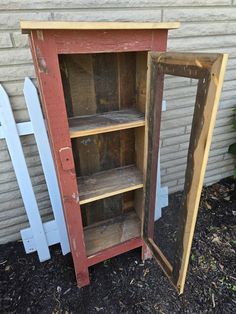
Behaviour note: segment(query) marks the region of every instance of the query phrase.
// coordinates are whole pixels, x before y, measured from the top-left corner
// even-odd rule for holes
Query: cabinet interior
[[[86,248],[88,256],[105,249],[141,235],[143,211],[143,178],[145,166],[145,156],[144,152],[145,142],[145,116],[146,92],[147,52],[142,52],[114,53],[76,54],[59,55],[59,62],[66,106],[78,185]]]

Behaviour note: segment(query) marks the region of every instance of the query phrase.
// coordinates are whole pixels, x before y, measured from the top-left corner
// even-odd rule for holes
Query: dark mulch
[[[40,264],[36,254],[25,255],[22,243],[16,242],[0,246],[0,313],[99,313],[228,313],[236,313],[236,199],[235,184],[232,179],[228,179],[203,190],[199,215],[195,234],[186,286],[184,295],[178,296],[154,260],[146,261],[144,265],[140,260],[140,251],[136,250],[99,264],[90,269],[91,279],[91,285],[80,290],[76,286],[71,255],[61,256],[60,249],[57,245],[51,249],[52,259]]]

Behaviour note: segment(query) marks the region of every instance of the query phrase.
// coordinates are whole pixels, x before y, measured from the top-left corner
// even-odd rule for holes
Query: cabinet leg
[[[81,288],[90,284],[89,273],[87,266],[86,268],[79,270],[77,269],[76,275],[77,285],[80,289]]]
[[[152,253],[148,246],[144,243],[142,247],[142,254],[141,252],[142,256],[141,257],[143,261],[148,260],[146,259],[151,259],[152,257]]]

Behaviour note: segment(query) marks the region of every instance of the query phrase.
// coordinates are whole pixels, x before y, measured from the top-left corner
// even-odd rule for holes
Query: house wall
[[[97,1],[93,0],[81,1],[71,0],[67,1],[53,0],[40,1],[36,0],[0,0],[0,81],[10,96],[17,122],[29,120],[22,94],[24,76],[35,78],[31,55],[28,44],[28,36],[20,34],[19,25],[19,20],[52,20],[109,21],[182,21],[180,29],[171,31],[169,35],[168,50],[185,51],[225,52],[230,54],[212,145],[205,180],[205,184],[210,184],[224,177],[232,175],[234,167],[234,159],[227,153],[228,145],[235,141],[236,135],[231,126],[232,118],[232,109],[236,104],[236,6],[236,0],[122,0],[118,1],[112,0]],[[167,104],[167,110],[162,117],[161,144],[161,164],[162,182],[169,187],[170,193],[182,188],[191,120],[193,97],[197,84],[191,80],[171,78],[166,78],[165,97]],[[7,149],[5,141],[0,139],[0,243],[20,239],[19,230],[27,226],[27,220],[24,208]],[[44,220],[50,219],[51,211],[43,174],[33,136],[25,136],[22,140],[27,161],[39,204]]]

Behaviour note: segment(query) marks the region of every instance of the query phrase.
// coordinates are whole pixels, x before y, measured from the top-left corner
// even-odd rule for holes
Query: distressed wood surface
[[[88,257],[88,265],[91,266],[111,258],[129,251],[146,245],[143,240],[141,236],[139,235],[138,237],[132,238],[126,241],[112,246],[104,249],[101,251],[96,252],[96,253],[89,256]]]
[[[84,177],[79,177],[78,181],[80,193],[80,205],[87,203],[95,201],[99,199],[106,198],[110,196],[120,194],[129,191],[137,189],[143,187],[142,176],[135,166],[126,166],[96,173],[90,176]]]
[[[90,55],[69,55],[60,57],[62,77],[65,77],[63,85],[66,98],[67,110],[71,117],[69,121],[72,138],[79,136],[84,136],[84,139],[72,140],[76,169],[79,169],[80,175],[87,175],[97,171],[119,166],[123,166],[134,163],[135,155],[134,146],[134,132],[128,131],[91,137],[87,136],[144,125],[144,117],[135,112],[136,96],[136,52],[129,53]],[[83,206],[83,220],[88,224],[106,217],[110,215],[112,209],[115,215],[116,210],[115,207],[119,210],[127,210],[133,205],[134,193],[125,193],[127,194],[117,196],[116,199],[107,199],[103,201],[103,207],[96,204],[88,204],[86,210]],[[93,115],[94,111],[101,114]],[[121,111],[110,111],[114,109],[118,109]],[[142,156],[141,151],[136,154]],[[123,206],[119,204],[122,200]],[[129,111],[128,108],[135,108]],[[79,117],[72,117],[77,114]]]
[[[42,36],[46,32],[50,34],[55,39],[57,47],[57,54],[91,53],[92,50],[94,53],[111,52],[124,52],[147,51],[162,51],[166,49],[167,33],[169,32],[163,28],[158,30],[113,30],[101,31],[97,30],[77,31],[70,31],[64,30],[52,31],[50,30],[41,32]]]
[[[91,54],[85,55],[80,55],[77,54],[73,55],[61,55],[59,56],[62,78],[64,78],[63,83],[67,111],[69,118],[69,122],[75,116],[93,115],[97,113],[96,97],[93,70],[93,57]],[[100,162],[100,154],[98,144],[97,146],[98,137],[94,136],[95,137],[75,138],[72,141],[73,153],[75,164],[76,175],[88,175],[95,172],[101,171]],[[97,210],[94,204],[88,204],[81,208],[83,220],[83,224],[87,225],[97,220],[101,220],[104,216],[103,206],[99,206],[101,210]]]
[[[78,54],[93,53],[87,69],[83,68],[84,62],[80,64],[80,74],[84,72],[90,75],[89,71],[93,70],[93,79],[88,81],[92,89],[91,93],[93,104],[96,104],[96,111],[92,114],[119,110],[124,104],[124,108],[129,107],[132,102],[123,100],[130,98],[130,92],[125,92],[122,88],[123,94],[118,95],[124,83],[120,80],[123,75],[128,78],[130,74],[123,61],[130,59],[124,55],[120,60],[116,53],[122,52],[148,51],[153,50],[162,51],[166,50],[167,29],[139,30],[108,30],[104,31],[92,30],[81,31],[73,30],[40,30],[31,31],[32,48],[41,94],[55,161],[67,223],[78,286],[83,286],[89,284],[88,269],[90,263],[86,257],[85,251],[81,211],[79,203],[78,187],[76,183],[75,168],[72,160],[73,156],[67,155],[72,169],[64,170],[59,151],[65,148],[71,150],[71,140],[69,136],[69,128],[67,117],[73,115],[75,101],[70,93],[63,93],[62,80],[69,90],[76,89],[78,83],[71,80],[68,85],[68,72],[64,63],[61,68],[62,78],[59,68],[60,57],[58,63],[58,55],[65,54],[73,55]],[[120,136],[120,132],[129,132],[133,135],[133,129],[94,135],[76,139],[81,141],[85,148],[84,161],[88,152],[87,144],[94,138],[99,151],[93,153],[98,156],[100,171],[119,167],[131,161],[130,157],[128,158],[121,152],[121,143],[126,137]],[[101,201],[104,209],[112,208],[114,212],[122,210],[123,204],[121,194],[112,197],[108,197]],[[133,145],[130,140],[122,146],[123,152],[127,151],[127,155],[135,157],[129,150],[135,151]],[[77,172],[81,172],[81,162],[80,153],[78,153],[78,163]],[[131,244],[137,246],[139,242],[139,237]],[[115,254],[117,248],[109,250],[110,254]],[[68,103],[68,112],[66,112],[65,103]],[[128,247],[122,246],[120,252]],[[80,97],[80,93],[75,93],[76,97]],[[94,202],[85,204],[91,206]],[[78,149],[77,143],[73,148]],[[128,67],[130,62],[125,61]],[[100,54],[95,55],[96,51]],[[77,74],[74,78],[76,81]]]
[[[136,80],[136,65],[135,61],[137,52],[131,53],[117,53],[118,73],[118,96],[119,110],[123,111],[128,108],[135,110],[137,110],[136,99],[136,88],[135,84]],[[129,130],[124,132],[120,132],[120,165],[123,166],[134,163],[135,153],[135,134],[134,130]],[[127,211],[134,206],[134,191],[123,193],[122,200],[122,213]],[[132,122],[132,119],[129,121]]]
[[[182,209],[181,221],[179,224],[179,230],[177,236],[177,246],[178,248],[176,253],[173,274],[174,281],[181,294],[184,288],[194,232],[197,216],[201,194],[207,163],[216,117],[227,61],[228,56],[225,54],[219,54],[216,59],[212,54],[212,65],[209,69],[209,74],[203,79],[199,80],[196,100],[191,132],[186,173]]]
[[[114,111],[119,110],[119,101],[118,78],[118,70],[117,53],[105,53],[93,56],[93,70],[95,90],[97,110],[98,113],[103,113],[109,111]],[[120,151],[121,147],[120,136],[120,132],[114,132],[112,133],[105,133],[101,136],[97,136],[97,144],[99,148],[100,170],[106,170],[122,166],[121,165],[120,160]],[[112,212],[114,217],[122,212],[122,195],[117,194],[112,198],[106,198],[102,200],[103,206],[103,220]],[[102,210],[96,207],[94,211],[100,212]],[[96,216],[93,221],[96,222]]]
[[[198,79],[198,85],[189,147],[184,189],[181,212],[178,223],[176,252],[174,262],[171,266],[164,255],[152,240],[154,222],[150,218],[150,203],[153,202],[153,198],[150,194],[150,190],[146,184],[147,189],[145,194],[147,205],[145,208],[145,232],[151,239],[148,239],[150,247],[155,257],[171,281],[177,289],[179,293],[183,293],[191,249],[192,242],[197,216],[201,193],[214,126],[218,107],[219,99],[222,87],[227,60],[227,55],[221,54],[181,53],[150,53],[150,62],[148,96],[149,109],[159,107],[162,96],[162,91],[158,88],[165,73]],[[149,136],[148,152],[149,156],[147,171],[147,175],[151,177],[150,184],[154,183],[151,174],[153,166],[150,152],[153,152],[151,132]],[[149,120],[149,126],[156,125],[152,121],[153,114],[148,113],[147,116]]]
[[[71,140],[69,134],[69,130],[62,83],[60,70],[57,56],[55,41],[50,35],[45,34],[43,40],[34,32],[31,36],[31,49],[38,78],[44,113],[47,123],[50,140],[55,163],[58,180],[62,198],[64,211],[72,254],[74,263],[77,282],[79,286],[83,286],[89,284],[89,277],[87,263],[83,233],[83,229],[81,213],[78,197],[78,189],[76,176],[74,168],[66,171],[63,169],[59,152],[61,149],[66,147],[71,148]],[[71,163],[74,163],[72,155]]]
[[[47,30],[51,29],[56,30],[60,29],[63,30],[95,30],[93,29],[102,30],[107,30],[112,29],[116,30],[119,29],[124,30],[124,29],[128,30],[133,29],[175,29],[180,27],[180,22],[156,22],[158,23],[150,22],[84,22],[62,21],[20,21],[20,26],[23,34],[30,33],[31,30],[41,30],[45,29]]]
[[[157,63],[153,61],[149,53],[148,60],[147,91],[146,119],[145,142],[144,156],[145,160],[144,183],[144,217],[145,215],[144,224],[144,236],[146,239],[153,238],[154,230],[155,202],[156,196],[157,177],[156,179],[158,164],[159,153],[160,131],[162,106],[164,75],[158,71]]]
[[[84,228],[84,233],[86,246],[86,250],[87,256],[89,256],[108,248],[126,241],[140,236],[141,228],[140,222],[135,212],[131,212],[119,216],[115,218],[95,224]]]

